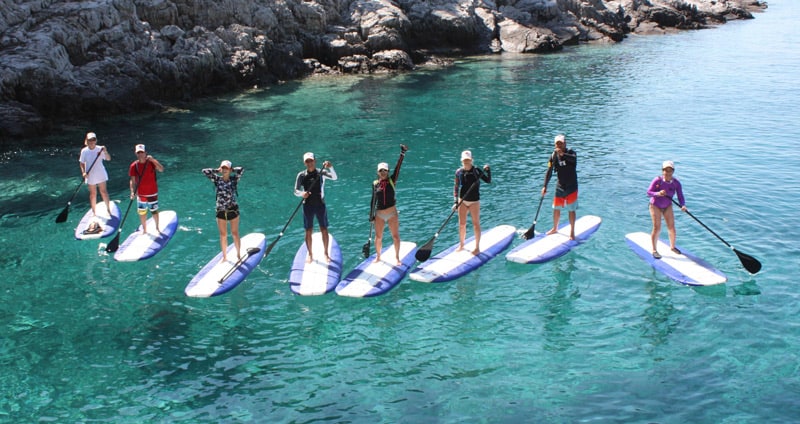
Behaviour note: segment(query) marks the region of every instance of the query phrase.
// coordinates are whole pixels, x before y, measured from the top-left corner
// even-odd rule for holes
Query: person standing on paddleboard
[[[303,198],[303,210],[306,246],[308,251],[307,260],[308,264],[313,261],[312,250],[313,221],[316,216],[322,237],[326,262],[330,262],[328,247],[329,240],[328,233],[328,222],[326,206],[324,200],[324,183],[326,179],[337,180],[337,175],[330,161],[324,161],[321,169],[317,169],[315,157],[311,151],[304,154],[303,159],[306,169],[297,174],[294,192],[296,196]]]
[[[547,187],[554,171],[557,176],[557,186],[553,201],[553,228],[548,231],[547,235],[558,233],[558,227],[562,210],[568,211],[568,216],[570,224],[570,239],[575,241],[575,229],[576,213],[578,206],[577,153],[573,150],[567,148],[565,135],[560,134],[555,137],[555,148],[548,161],[548,166],[541,195],[546,195]]]
[[[111,216],[111,212],[109,196],[107,190],[107,185],[108,175],[103,163],[105,161],[110,161],[111,157],[107,149],[103,146],[98,146],[95,132],[90,132],[85,135],[84,143],[85,147],[81,150],[79,158],[79,163],[82,175],[89,188],[89,199],[92,212],[96,217],[96,201],[98,188],[107,209],[109,218]]]
[[[375,262],[380,262],[380,258],[382,246],[382,240],[385,224],[388,222],[389,227],[395,249],[396,259],[396,266],[402,265],[400,258],[399,213],[396,206],[396,197],[395,186],[399,177],[400,170],[407,147],[402,144],[400,146],[401,152],[393,172],[390,177],[388,164],[384,162],[378,164],[377,171],[378,179],[373,182],[370,215],[370,221],[374,221],[375,225],[375,237],[376,257]]]
[[[668,228],[669,241],[672,252],[677,254],[681,254],[680,250],[676,247],[676,237],[675,220],[672,205],[672,198],[677,193],[678,203],[682,211],[686,212],[687,210],[681,184],[674,176],[674,161],[667,160],[662,163],[662,175],[654,178],[648,187],[647,194],[650,197],[649,202],[649,209],[652,220],[652,227],[651,236],[653,249],[652,254],[655,259],[661,259],[661,256],[657,250],[657,244],[661,229],[661,223],[662,217]]]
[[[164,168],[157,160],[147,153],[144,144],[136,144],[135,149],[137,160],[133,161],[129,167],[130,187],[130,198],[133,199],[137,195],[137,211],[140,218],[142,229],[142,234],[147,234],[146,221],[146,216],[148,209],[154,220],[156,226],[156,230],[160,233],[158,216],[158,189],[156,171],[163,172]]]
[[[480,197],[479,193],[480,179],[491,184],[491,173],[489,165],[484,165],[482,169],[473,166],[473,160],[471,151],[466,150],[461,153],[461,159],[462,167],[458,168],[455,173],[454,196],[454,208],[458,207],[459,231],[459,244],[458,251],[463,250],[466,234],[466,221],[468,211],[472,220],[475,240],[475,247],[472,253],[477,256],[480,252],[480,239],[481,235],[480,218]]]
[[[214,183],[216,194],[216,218],[220,239],[220,244],[222,252],[222,262],[227,261],[228,235],[227,235],[229,221],[230,225],[230,229],[236,251],[236,256],[237,262],[241,257],[240,250],[241,244],[239,232],[239,206],[237,202],[238,187],[238,183],[243,173],[243,167],[237,167],[234,168],[229,160],[223,160],[217,169],[208,168],[202,169],[202,173]]]

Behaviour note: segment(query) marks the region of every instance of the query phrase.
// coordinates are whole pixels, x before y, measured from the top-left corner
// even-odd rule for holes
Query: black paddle
[[[445,221],[442,224],[433,236],[427,243],[417,250],[415,257],[418,261],[422,262],[425,261],[430,257],[435,240],[438,238],[439,234],[442,230],[447,224],[459,207],[463,201],[463,196],[452,210]],[[478,181],[474,181],[464,196],[467,197],[473,190],[478,184]]]
[[[375,216],[372,214],[375,210],[377,203],[377,199],[372,205],[370,212],[370,231],[369,235],[368,240],[362,247],[362,253],[364,258],[368,258],[370,255],[370,245],[372,237],[374,226],[374,222]]]
[[[759,272],[762,266],[758,260],[751,256],[741,252],[736,249],[703,223],[691,213],[688,211],[684,211],[707,230],[721,241],[737,255],[745,269],[752,274],[755,274]],[[677,205],[680,206],[678,202],[674,199],[670,199]]]
[[[219,279],[218,284],[222,284],[241,264],[251,256],[259,252],[262,249],[255,247],[247,248],[246,255],[238,260],[224,276]]]
[[[141,175],[140,175],[134,188],[134,196],[130,200],[125,213],[121,221],[116,233],[115,237],[109,243],[106,248],[106,252],[110,253],[117,252],[119,245],[119,240],[122,229],[127,217],[131,207],[134,199],[138,196],[138,188],[141,181]],[[145,162],[142,173],[143,174],[148,162]]]
[[[57,223],[62,223],[67,220],[70,207],[71,203],[86,180],[82,178],[80,183],[71,196],[65,207],[57,217],[55,221]],[[104,150],[103,146],[98,154],[91,164],[86,172],[87,176],[97,161]]]
[[[264,258],[270,253],[273,248],[283,235],[285,231],[292,221],[294,217],[300,208],[305,202],[305,197],[299,203],[280,232],[278,236],[275,240],[271,242],[269,246],[266,248]],[[316,183],[322,176],[322,168],[318,175],[311,183],[308,190],[311,190]]]
[[[538,217],[545,195],[544,192],[541,196],[533,222],[531,226],[522,236],[525,240],[530,239],[534,237],[535,235],[534,231],[536,223],[537,223]]]

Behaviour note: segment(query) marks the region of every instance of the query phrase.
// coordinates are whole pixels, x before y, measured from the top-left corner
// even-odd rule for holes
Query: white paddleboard
[[[163,249],[175,233],[178,226],[178,218],[175,211],[160,211],[159,216],[160,234],[156,229],[155,223],[152,217],[147,220],[147,234],[142,234],[141,229],[141,225],[131,234],[126,239],[119,247],[114,256],[114,260],[125,262],[136,261],[150,258]]]
[[[577,218],[575,224],[575,236],[576,240],[571,240],[569,237],[571,229],[569,222],[563,223],[560,225],[557,233],[549,235],[545,233],[537,235],[534,238],[527,240],[514,248],[506,255],[506,259],[513,262],[529,264],[542,263],[559,257],[565,254],[582,242],[586,241],[601,225],[602,219],[597,216],[587,215]]]
[[[329,241],[328,252],[331,259],[330,262],[326,261],[322,236],[321,232],[314,232],[312,236],[312,242],[313,262],[307,262],[308,250],[305,241],[299,248],[294,258],[289,277],[290,288],[293,293],[300,295],[321,295],[329,292],[334,289],[339,282],[342,271],[342,254],[339,244],[332,235],[328,233]]]
[[[236,259],[236,250],[231,240],[226,253],[227,260],[222,261],[222,252],[220,252],[199,271],[189,283],[185,289],[185,294],[190,297],[209,297],[224,294],[239,285],[256,267],[264,256],[266,244],[265,235],[260,233],[250,233],[241,238],[240,247],[241,259]]]
[[[464,249],[457,251],[458,242],[440,253],[432,257],[415,268],[408,277],[412,280],[422,282],[445,282],[458,278],[474,270],[483,265],[507,248],[516,234],[516,228],[510,225],[500,225],[481,233],[480,253],[476,255],[471,254],[475,247],[475,241],[474,236],[465,240]]]
[[[652,255],[652,243],[650,233],[636,232],[625,235],[626,242],[637,255],[654,268],[677,282],[688,285],[703,286],[719,284],[726,282],[727,278],[723,273],[701,259],[692,254],[681,247],[677,246],[682,254],[677,254],[671,251],[668,242],[659,239],[657,243],[657,249],[662,258],[656,260]]]
[[[352,297],[367,297],[376,296],[386,293],[399,284],[415,261],[416,243],[400,241],[400,255],[401,265],[398,266],[394,246],[390,239],[389,247],[383,248],[381,254],[381,261],[375,262],[376,254],[372,255],[363,261],[336,286],[336,293],[341,296]]]
[[[120,223],[120,211],[116,202],[110,201],[111,214],[109,214],[104,202],[98,202],[96,205],[96,215],[92,212],[91,208],[85,213],[75,229],[74,235],[76,239],[83,240],[97,239],[109,236],[115,233]],[[96,222],[100,227],[101,231],[94,233],[86,233],[89,227],[92,222]]]

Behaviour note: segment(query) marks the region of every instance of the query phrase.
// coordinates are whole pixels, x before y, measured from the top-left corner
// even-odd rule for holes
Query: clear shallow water
[[[7,172],[0,179],[0,264],[5,273],[0,310],[0,365],[3,371],[0,422],[233,422],[790,422],[800,414],[796,273],[800,261],[794,212],[799,168],[800,46],[793,22],[799,5],[778,1],[753,21],[730,23],[717,29],[654,37],[631,37],[620,45],[571,48],[558,55],[468,59],[451,68],[391,77],[321,79],[284,85],[162,114],[83,124],[39,142],[42,148],[15,147],[1,159]],[[472,148],[478,163],[492,164],[494,183],[482,186],[482,225],[530,226],[554,134],[564,131],[578,152],[582,214],[602,215],[604,223],[591,240],[567,256],[543,265],[523,266],[497,258],[472,274],[447,284],[429,285],[406,280],[385,296],[371,299],[293,296],[286,281],[293,256],[303,237],[299,216],[250,278],[230,294],[212,299],[185,298],[183,287],[218,249],[211,185],[198,171],[227,158],[248,169],[240,187],[243,232],[259,231],[275,238],[298,202],[290,190],[306,149],[334,162],[341,179],[328,185],[331,229],[343,247],[347,271],[357,264],[369,230],[367,219],[369,188],[378,161],[395,162],[399,143],[410,145],[399,186],[402,238],[424,244],[449,213],[451,179],[461,149]],[[87,206],[85,188],[76,199],[67,225],[53,222],[76,186],[80,140],[89,125],[112,152],[110,191],[127,208],[125,172],[134,144],[142,142],[168,168],[161,177],[162,208],[178,210],[182,228],[167,248],[151,260],[133,264],[113,262],[97,243],[72,240],[72,229]],[[624,234],[650,229],[644,190],[666,158],[674,160],[692,212],[735,247],[760,259],[765,268],[754,277],[746,273],[733,253],[685,214],[678,217],[679,242],[728,274],[728,284],[707,288],[685,288],[656,273],[626,248]],[[457,241],[454,221],[436,242],[436,251]],[[549,209],[543,207],[537,230],[551,225]],[[131,231],[136,217],[130,214],[124,233]]]

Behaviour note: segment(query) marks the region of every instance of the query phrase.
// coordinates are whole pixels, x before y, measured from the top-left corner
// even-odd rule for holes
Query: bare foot
[[[554,234],[558,232],[557,228],[554,228],[550,230],[546,233],[546,235],[550,235]]]
[[[329,263],[331,262],[331,259],[326,253],[325,258],[326,262]]]
[[[306,262],[307,263],[311,263],[313,262],[313,258],[312,255],[307,255]]]
[[[381,260],[379,256],[376,256],[375,260],[372,262],[376,263],[379,263]]]
[[[463,249],[464,251],[464,247],[465,246],[461,245],[455,250],[458,252],[462,251]]]
[[[481,251],[477,248],[475,249],[471,252],[474,256],[477,256],[480,252]]]
[[[399,267],[403,265],[399,258],[398,258],[396,262],[396,266],[398,266]]]
[[[572,241],[576,240],[575,235],[573,234],[570,235],[570,240],[574,240]]]

